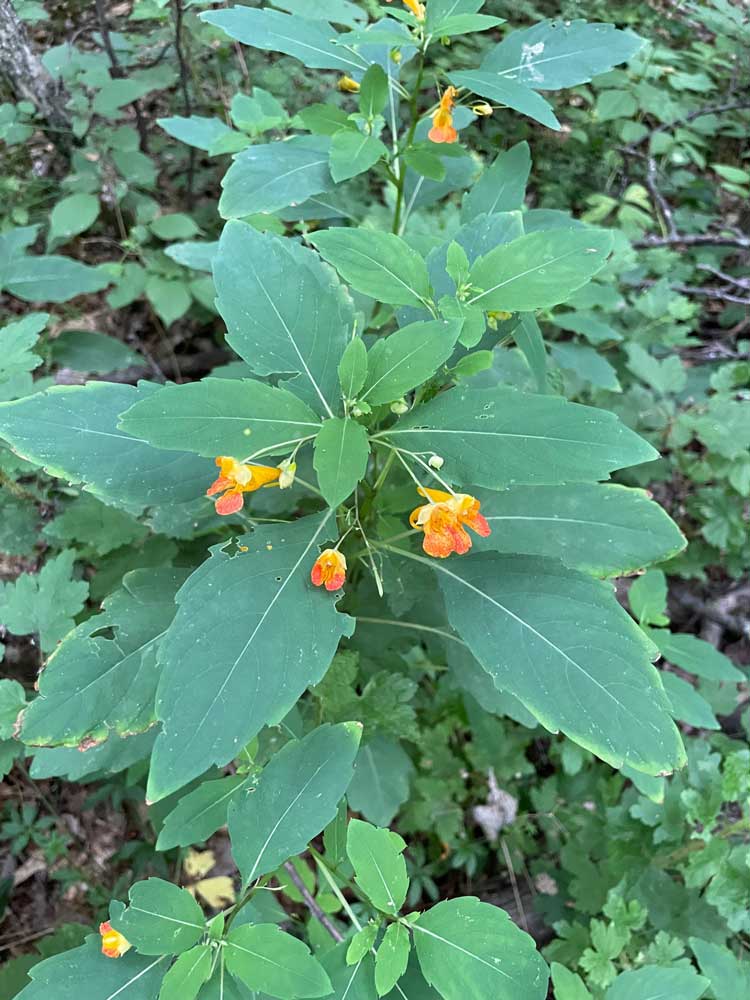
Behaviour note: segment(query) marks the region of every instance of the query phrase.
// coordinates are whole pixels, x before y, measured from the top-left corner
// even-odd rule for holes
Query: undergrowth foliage
[[[231,42],[301,61],[306,79],[334,70],[342,100],[293,106],[259,86],[231,98],[231,121],[188,113],[159,120],[171,153],[234,154],[221,180],[219,240],[202,242],[192,214],[151,212],[150,161],[126,125],[96,139],[107,157],[77,161],[71,192],[51,211],[47,251],[91,227],[99,212],[98,173],[108,156],[130,179],[113,203],[135,217],[129,260],[96,268],[60,255],[31,253],[39,227],[17,224],[0,235],[0,283],[11,295],[29,302],[58,302],[106,288],[112,309],[145,295],[165,326],[192,307],[220,316],[236,360],[196,382],[32,384],[49,315],[34,311],[4,326],[0,376],[3,477],[14,484],[8,508],[22,537],[24,505],[52,489],[50,476],[80,488],[43,534],[60,551],[40,571],[2,586],[2,623],[16,635],[36,633],[46,662],[33,697],[13,680],[0,685],[3,761],[33,754],[32,776],[87,780],[121,774],[143,784],[162,853],[201,844],[226,824],[242,887],[221,902],[158,877],[140,879],[111,903],[98,935],[34,966],[20,998],[363,998],[544,1000],[551,973],[558,1000],[732,997],[720,984],[748,978],[726,941],[747,933],[749,751],[728,737],[684,743],[684,725],[717,731],[716,704],[731,705],[744,675],[703,640],[669,630],[664,572],[654,568],[631,583],[628,614],[610,580],[683,558],[685,535],[639,480],[639,467],[659,464],[658,435],[635,432],[613,367],[589,345],[552,343],[561,378],[552,379],[540,320],[590,337],[625,344],[628,370],[657,394],[666,413],[671,444],[719,437],[720,475],[747,496],[747,455],[718,426],[739,418],[734,392],[747,373],[721,370],[706,404],[672,418],[680,373],[648,353],[638,325],[660,295],[674,321],[659,343],[677,344],[687,315],[664,279],[608,317],[613,282],[631,265],[645,188],[590,203],[584,215],[524,206],[534,143],[509,144],[477,174],[476,125],[503,107],[552,131],[561,129],[550,95],[607,78],[618,84],[596,98],[601,120],[614,120],[632,97],[617,66],[643,58],[643,39],[604,22],[547,20],[484,43],[479,34],[504,24],[477,0],[403,0],[377,10],[337,0],[323,22],[313,4],[207,9],[198,15],[195,37],[214,47]],[[462,817],[469,771],[491,776],[481,825],[517,872],[540,836],[560,859],[555,872],[532,862],[543,911],[558,932],[544,956],[504,909],[469,894],[436,901],[434,840],[471,873],[489,849],[464,837]],[[74,133],[86,135],[92,114],[138,101],[174,71],[161,63],[103,83],[94,55],[70,50],[53,56],[71,91]],[[92,374],[126,367],[140,357],[121,343],[62,336],[50,343]],[[531,767],[527,750],[544,734],[560,773],[530,788],[526,818],[509,833]],[[313,916],[291,932],[270,888],[279,884]],[[104,568],[90,583],[73,575],[77,542]],[[660,655],[700,680],[701,688],[653,665]],[[18,105],[10,137],[22,142],[31,109]],[[18,818],[14,836],[34,836],[34,818]],[[452,224],[437,205],[457,191]],[[126,41],[115,39],[123,67],[133,58]],[[627,139],[633,159],[644,135],[633,129]],[[80,616],[89,595],[98,610]]]

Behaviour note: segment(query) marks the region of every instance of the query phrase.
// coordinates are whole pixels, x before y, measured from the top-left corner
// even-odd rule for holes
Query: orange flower
[[[110,922],[102,922],[99,927],[102,943],[101,951],[107,958],[118,958],[125,954],[132,947],[129,941],[120,933],[112,928]]]
[[[429,555],[443,559],[452,553],[465,554],[472,546],[472,541],[464,526],[468,527],[482,537],[487,537],[491,532],[488,522],[479,512],[481,502],[472,496],[465,494],[451,494],[438,490],[419,487],[418,492],[429,500],[427,504],[417,508],[410,514],[410,523],[413,528],[424,532],[423,549]]]
[[[436,143],[452,143],[457,141],[459,135],[453,125],[453,117],[452,112],[457,94],[456,88],[449,86],[442,95],[438,109],[432,114],[433,125],[428,134],[429,139]]]
[[[347,566],[346,558],[340,551],[329,548],[323,551],[316,560],[311,572],[311,581],[316,586],[325,585],[326,590],[333,591],[340,589],[345,581]]]
[[[244,506],[244,492],[251,492],[278,480],[282,472],[277,468],[244,464],[229,456],[218,456],[215,461],[220,470],[220,474],[207,491],[208,497],[220,492],[224,494],[215,503],[216,514],[225,515],[234,514]]]
[[[420,3],[419,0],[403,0],[404,5],[411,11],[418,20],[424,20],[425,16],[425,9],[424,4]],[[389,3],[393,0],[385,0]]]

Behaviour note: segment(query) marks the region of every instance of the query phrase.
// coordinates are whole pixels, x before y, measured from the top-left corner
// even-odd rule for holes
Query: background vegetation
[[[491,356],[473,361],[505,383],[533,391],[541,382],[566,398],[611,410],[654,445],[661,457],[616,476],[625,485],[646,488],[679,524],[688,546],[644,575],[617,580],[618,597],[663,653],[664,680],[686,743],[689,766],[669,779],[622,774],[563,737],[550,736],[531,715],[474,676],[458,687],[431,638],[374,630],[337,658],[304,709],[320,724],[362,719],[373,770],[358,769],[348,797],[350,809],[406,838],[410,908],[469,893],[503,906],[534,937],[551,966],[557,1000],[600,999],[623,972],[655,967],[703,973],[696,997],[737,1000],[750,990],[750,763],[747,670],[750,663],[750,155],[750,12],[743,2],[489,2],[483,10],[510,22],[492,31],[455,37],[439,51],[438,68],[475,65],[505,32],[550,17],[611,22],[634,30],[648,42],[628,63],[584,84],[547,94],[563,127],[556,133],[504,109],[475,122],[461,176],[435,201],[406,200],[403,235],[423,252],[459,228],[459,191],[498,153],[528,142],[533,164],[526,192],[526,207],[606,226],[615,232],[615,251],[598,279],[539,317],[547,352],[540,362],[505,338]],[[46,73],[24,92],[14,53],[0,52],[6,76],[0,113],[0,401],[19,399],[48,386],[102,379],[128,384],[242,375],[244,365],[225,343],[204,243],[219,238],[218,187],[234,152],[284,133],[293,117],[315,100],[353,111],[352,97],[336,88],[339,74],[240,45],[197,17],[210,4],[181,0],[51,4],[0,0],[0,28],[12,7]],[[82,625],[137,567],[180,574],[228,532],[212,517],[186,521],[164,510],[147,524],[49,476],[0,443],[0,617],[5,685],[0,696],[0,843],[4,858],[0,875],[0,1000],[18,995],[33,965],[80,943],[135,880],[154,875],[189,887],[211,913],[234,902],[238,879],[224,830],[183,842],[165,823],[178,798],[147,806],[145,761],[44,748],[31,756],[14,738],[13,725],[46,657],[73,625]],[[262,900],[263,918],[301,931],[321,955],[333,945],[342,904],[311,863],[282,866]],[[393,207],[376,172],[356,178],[334,202],[330,216],[389,230]],[[248,221],[277,234],[313,234],[321,219],[282,213]],[[417,572],[410,594],[395,597],[394,615],[428,596]],[[193,114],[220,121],[200,130],[181,122]],[[263,751],[269,757],[280,734],[268,730]]]

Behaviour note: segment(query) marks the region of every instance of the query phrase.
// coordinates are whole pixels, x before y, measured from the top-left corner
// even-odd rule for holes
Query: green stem
[[[692,854],[704,850],[707,846],[707,842],[702,840],[694,840],[667,854],[655,857],[651,863],[655,866],[661,868],[669,867],[683,860]],[[729,825],[715,835],[716,839],[726,840],[735,835],[750,831],[750,818],[743,818]]]
[[[419,95],[425,71],[425,48],[420,49],[416,81],[411,95],[410,104],[411,121],[403,148],[394,165],[398,172],[398,177],[394,215],[392,230],[393,234],[398,234],[401,226],[404,198],[405,183],[407,168],[402,156],[411,147],[419,118],[418,107]]]

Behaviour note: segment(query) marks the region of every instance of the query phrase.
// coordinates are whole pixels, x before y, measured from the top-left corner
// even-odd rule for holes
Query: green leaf
[[[346,953],[346,961],[347,965],[351,965],[359,963],[367,954],[371,952],[379,933],[380,928],[378,924],[372,921],[363,927],[350,939]]]
[[[115,338],[102,333],[83,330],[65,330],[49,343],[51,360],[60,367],[66,367],[84,373],[104,374],[124,369],[130,366],[143,364],[143,358],[137,353]]]
[[[626,345],[629,370],[662,396],[681,392],[687,384],[687,373],[678,355],[671,355],[660,361],[652,357],[643,347],[635,343]]]
[[[603,355],[592,347],[575,343],[565,342],[559,342],[551,345],[551,354],[558,365],[563,369],[571,372],[580,379],[598,388],[602,388],[612,392],[621,392],[622,388],[618,379],[617,371]]]
[[[689,968],[669,968],[654,966],[648,966],[641,969],[623,972],[615,980],[605,994],[605,1000],[643,1000],[647,997],[653,997],[659,1000],[699,1000],[710,986],[710,981]]]
[[[0,435],[20,455],[51,474],[69,482],[83,483],[88,491],[108,503],[137,512],[145,507],[162,503],[181,504],[203,496],[213,477],[212,464],[188,453],[160,451],[116,429],[119,415],[158,389],[156,384],[141,382],[138,387],[94,381],[84,386],[59,386],[12,403],[0,404]]]
[[[368,954],[353,965],[348,965],[346,960],[348,943],[343,942],[321,955],[321,962],[330,978],[333,990],[330,1000],[376,1000],[374,981],[374,965],[372,956]]]
[[[461,220],[465,223],[484,213],[489,214],[517,210],[523,207],[526,185],[531,167],[531,160],[528,142],[522,141],[505,151],[501,152],[464,197],[461,209]]]
[[[647,634],[656,644],[665,659],[692,674],[711,681],[725,681],[740,683],[746,678],[724,654],[720,653],[713,645],[691,634],[672,633],[665,629],[648,629]]]
[[[329,163],[331,176],[335,182],[339,183],[366,171],[388,154],[388,149],[382,141],[375,137],[349,129],[342,129],[333,135],[330,148]]]
[[[750,973],[747,962],[740,963],[730,949],[692,936],[689,940],[690,946],[695,955],[702,973],[711,981],[711,990],[717,1000],[732,1000],[738,993],[742,996],[743,990],[750,990]]]
[[[381,829],[354,818],[349,824],[347,836],[347,854],[354,869],[356,882],[375,907],[392,916],[397,915],[405,901],[409,883],[403,851],[407,845],[398,834],[386,829]]]
[[[67,506],[62,513],[46,524],[42,532],[44,538],[67,544],[76,542],[102,555],[106,554],[124,545],[142,543],[149,533],[147,528],[130,515],[102,503],[92,496],[84,492]]]
[[[606,478],[611,470],[651,460],[657,456],[655,450],[607,411],[570,403],[559,397],[528,394],[504,387],[486,390],[458,387],[413,410],[399,419],[395,426],[373,436],[373,440],[382,437],[399,447],[420,453],[433,452],[446,459],[443,474],[465,486],[477,485],[499,490],[511,485],[535,485],[590,481]]]
[[[517,345],[524,355],[535,380],[537,392],[545,394],[548,390],[546,369],[547,365],[546,346],[538,324],[534,316],[525,312],[512,332]]]
[[[50,652],[74,625],[73,619],[83,608],[88,592],[88,582],[71,579],[76,555],[75,550],[67,549],[46,561],[37,574],[23,573],[11,582],[0,582],[0,620],[5,628],[17,635],[38,634],[42,652]]]
[[[480,901],[474,897],[463,897],[442,902],[423,914],[413,926],[417,954],[424,977],[446,1000],[464,1000],[468,996],[506,1000],[542,1000],[547,994],[548,971],[531,938],[514,925],[504,910]]]
[[[174,448],[188,444],[191,450],[203,456],[232,455],[240,459],[248,455],[289,453],[300,440],[313,437],[321,426],[320,421],[309,407],[288,390],[252,380],[217,379],[210,377],[197,382],[162,387],[122,415],[119,426],[134,437],[147,441],[158,448]]]
[[[203,984],[210,976],[212,961],[212,951],[207,945],[200,945],[180,955],[171,967],[164,978],[158,1000],[194,1000]]]
[[[49,236],[50,240],[65,241],[87,230],[96,221],[100,210],[99,199],[91,194],[79,193],[65,197],[55,205],[50,215],[50,227]]]
[[[206,927],[201,908],[189,892],[159,878],[150,878],[133,884],[129,891],[129,905],[120,916],[111,920],[112,927],[122,933],[141,955],[179,954],[192,948],[205,932]]]
[[[148,299],[159,317],[167,327],[186,313],[191,303],[191,297],[187,284],[183,281],[152,274],[146,279],[145,292]]]
[[[227,325],[229,343],[248,363],[256,374],[299,373],[285,385],[317,412],[332,416],[339,394],[337,366],[354,329],[354,309],[351,301],[331,270],[322,263],[316,254],[288,240],[262,234],[246,224],[234,222],[225,226],[214,268],[218,307]]]
[[[0,269],[0,288],[27,302],[65,302],[82,294],[100,291],[110,283],[111,279],[102,269],[90,267],[68,257],[49,255],[45,256],[18,256]]]
[[[665,574],[660,570],[653,569],[634,580],[628,592],[628,600],[632,612],[641,625],[668,625],[669,619],[665,612],[667,607],[667,587]]]
[[[335,105],[327,104],[313,103],[300,110],[295,120],[300,122],[303,127],[314,134],[332,136],[339,132],[343,128],[348,128],[355,132],[356,126],[350,120],[349,115],[342,109]]]
[[[388,98],[389,84],[388,77],[380,65],[373,63],[361,79],[359,97],[359,111],[366,119],[371,120],[377,115],[381,113],[385,107]]]
[[[154,802],[176,790],[214,764],[225,765],[264,725],[280,721],[307,687],[318,682],[331,662],[341,636],[351,633],[351,619],[338,613],[331,595],[311,585],[310,573],[320,544],[334,528],[330,511],[288,524],[269,526],[235,539],[249,550],[232,556],[220,545],[211,548],[211,558],[195,571],[177,595],[178,613],[159,649],[163,671],[157,695],[157,714],[165,726],[157,738],[149,780],[148,798]],[[249,703],[245,695],[248,690],[256,692]],[[191,684],[185,685],[185,676],[192,676]]]
[[[230,113],[234,124],[240,129],[254,136],[266,131],[277,127],[287,122],[288,116],[283,106],[274,96],[265,90],[256,86],[251,96],[240,93],[235,94],[231,102]]]
[[[0,684],[0,740],[7,740],[12,739],[17,718],[19,714],[26,705],[26,700],[23,687],[16,681],[9,679],[1,679]]]
[[[363,340],[359,337],[354,337],[348,344],[343,354],[338,367],[339,379],[344,400],[352,400],[356,398],[365,382],[367,376],[368,360],[367,350]]]
[[[555,1000],[592,1000],[592,996],[579,976],[556,962],[551,962],[552,981],[555,991]]]
[[[88,619],[68,635],[55,651],[39,678],[39,695],[24,713],[22,737],[26,744],[37,746],[63,745],[74,746],[89,738],[100,744],[113,729],[120,737],[145,730],[154,722],[153,703],[159,674],[155,667],[155,654],[161,639],[175,614],[174,593],[186,574],[169,568],[155,570],[137,570],[124,577],[123,587],[105,600],[102,612]]]
[[[4,384],[19,376],[25,376],[39,366],[43,359],[32,351],[38,341],[40,332],[44,329],[49,319],[49,313],[30,313],[23,318],[7,324],[0,328],[0,337],[3,347],[2,357],[0,357],[0,393]]]
[[[409,167],[422,177],[439,183],[445,179],[446,170],[443,160],[430,148],[429,143],[422,143],[412,147],[403,154],[403,158]]]
[[[671,703],[673,717],[694,727],[711,730],[717,730],[721,728],[708,703],[695,689],[690,683],[673,673],[666,671],[661,671],[661,677],[663,685]]]
[[[410,758],[399,742],[377,735],[359,749],[354,767],[354,774],[347,795],[351,808],[360,813],[369,821],[379,826],[387,826],[394,818],[402,804],[408,800],[410,780],[415,768]]]
[[[587,82],[592,78],[631,58],[643,46],[643,39],[632,33],[617,30],[613,25],[574,20],[550,19],[538,23],[529,28],[513,31],[484,58],[480,69],[540,90],[558,90]]]
[[[57,1000],[114,1000],[156,1000],[166,968],[165,957],[154,958],[137,954],[132,950],[117,960],[107,959],[101,952],[101,941],[99,935],[91,935],[83,946],[54,956],[36,964],[28,973],[33,982],[18,994],[16,1000],[48,1000],[52,996]]]
[[[670,705],[655,668],[650,664],[655,649],[618,603],[610,585],[561,566],[556,560],[527,557],[506,557],[485,553],[446,563],[433,562],[446,600],[449,621],[500,689],[510,691],[552,732],[559,730],[618,769],[624,763],[653,776],[681,767],[685,759],[681,739],[670,717]]]
[[[490,548],[499,552],[557,557],[568,566],[599,576],[619,576],[671,557],[684,548],[685,540],[676,525],[666,513],[646,492],[617,485],[587,484],[567,484],[552,486],[513,486],[502,492],[477,492],[493,534],[478,544],[478,548]]]
[[[561,126],[548,102],[535,91],[508,78],[480,70],[470,70],[450,73],[450,80],[457,88],[465,88],[489,100],[498,102],[554,130],[560,130]]]
[[[314,444],[314,466],[322,494],[329,506],[334,508],[348,498],[366,473],[370,447],[366,429],[354,420],[347,417],[326,420],[316,438]]]
[[[408,964],[411,948],[411,944],[409,932],[405,925],[400,923],[393,923],[387,927],[384,937],[378,948],[375,960],[375,984],[378,997],[388,994],[405,972]]]
[[[331,983],[326,972],[301,941],[283,932],[275,924],[256,924],[233,928],[227,936],[225,950],[227,969],[250,989],[286,1000],[314,998],[328,996],[331,992]]]
[[[95,775],[99,776],[117,773],[147,758],[151,752],[155,736],[154,730],[124,740],[113,736],[104,743],[82,752],[79,748],[68,748],[64,747],[36,750],[31,769],[31,776],[37,779],[62,776],[71,781],[78,781]]]
[[[189,239],[201,231],[191,216],[184,213],[176,212],[159,216],[150,223],[149,227],[154,234],[161,239],[168,240]]]
[[[238,154],[222,180],[223,191],[219,203],[219,211],[223,219],[235,219],[256,213],[269,213],[293,205],[298,205],[310,196],[329,190],[335,185],[328,169],[330,142],[326,137],[296,135],[281,142],[253,145]],[[252,10],[247,13],[271,13]]]
[[[437,320],[413,323],[398,330],[387,337],[378,339],[368,354],[368,376],[360,398],[372,404],[386,403],[399,398],[434,375],[452,355],[462,327],[461,321]]]
[[[221,119],[213,117],[205,117],[193,115],[188,117],[176,116],[157,119],[157,124],[169,135],[190,146],[207,151],[220,139],[234,132]]]
[[[422,258],[398,236],[373,230],[338,228],[315,234],[310,240],[322,256],[334,266],[348,283],[358,291],[384,303],[422,307],[432,294],[426,266]]]
[[[230,9],[200,13],[200,19],[221,29],[232,38],[252,47],[267,51],[281,52],[296,58],[309,68],[334,69],[349,74],[353,71],[358,74],[367,69],[368,61],[360,55],[334,43],[339,34],[324,20],[311,20],[266,9],[261,10],[237,6]]]
[[[212,781],[206,781],[181,798],[176,807],[166,816],[157,840],[156,850],[165,851],[177,847],[184,847],[206,840],[221,827],[226,825],[229,805],[247,786],[250,780],[248,776],[234,774]]]
[[[467,303],[481,305],[483,309],[529,312],[559,304],[592,278],[604,266],[612,244],[612,235],[604,231],[575,229],[534,232],[496,248],[478,259],[471,268],[470,281],[479,290]]]
[[[361,723],[346,723],[334,726],[320,726],[302,740],[289,742],[272,759],[262,772],[254,789],[233,800],[229,812],[229,828],[234,856],[246,885],[262,875],[275,870],[287,859],[304,851],[308,843],[335,817],[338,804],[345,793],[353,772],[353,764],[361,734]]]

